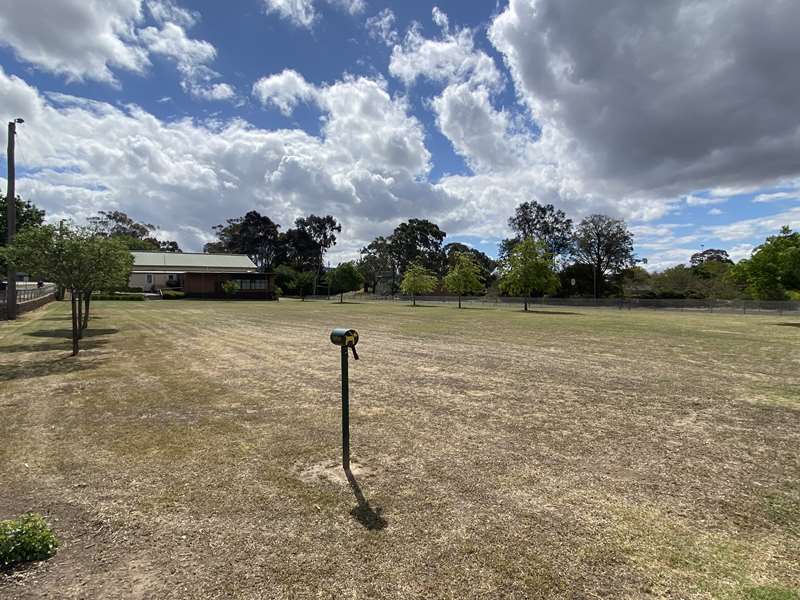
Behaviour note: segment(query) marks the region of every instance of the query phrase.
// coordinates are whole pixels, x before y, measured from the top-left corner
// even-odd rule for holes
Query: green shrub
[[[34,513],[28,513],[17,519],[0,521],[0,567],[6,568],[25,562],[49,559],[54,555],[58,546],[58,541],[43,517]]]
[[[222,282],[221,287],[223,291],[226,296],[230,297],[236,294],[239,288],[236,282],[232,280]]]
[[[124,301],[144,301],[144,294],[137,294],[133,293],[129,294],[97,293],[94,293],[92,296],[92,300],[101,300]]]
[[[181,299],[185,297],[185,293],[181,291],[170,290],[162,289],[161,294],[163,299]]]

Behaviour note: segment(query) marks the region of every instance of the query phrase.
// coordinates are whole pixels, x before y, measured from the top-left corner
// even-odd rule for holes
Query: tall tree
[[[416,307],[416,296],[420,294],[429,293],[435,289],[438,281],[437,277],[428,269],[418,262],[414,262],[406,269],[400,286],[403,293],[411,295],[412,299],[412,306]]]
[[[275,267],[275,283],[279,290],[279,294],[281,295],[285,293],[290,294],[296,290],[296,280],[298,273],[297,271],[288,265],[282,264]]]
[[[208,252],[223,252],[247,255],[254,263],[261,272],[272,270],[282,250],[282,241],[279,231],[279,225],[275,224],[270,218],[255,211],[249,211],[242,217],[228,219],[225,224],[215,225],[213,229],[219,241],[207,244],[204,249]]]
[[[547,250],[554,258],[568,253],[571,249],[573,237],[573,223],[562,210],[556,208],[551,204],[542,205],[535,201],[521,203],[516,209],[514,214],[508,221],[509,226],[516,234],[515,238],[505,241],[504,249],[507,253],[510,248],[521,240],[530,239],[542,242]]]
[[[724,263],[732,265],[733,261],[731,260],[727,251],[720,249],[707,249],[700,252],[693,254],[690,259],[690,263],[692,267],[697,267],[712,262]]]
[[[800,232],[793,232],[788,226],[784,226],[778,235],[768,237],[765,242],[754,250],[751,258],[741,260],[736,266],[733,276],[747,286],[746,290],[753,298],[767,300],[785,300],[791,295],[800,293]]]
[[[327,278],[329,289],[331,293],[340,295],[340,303],[343,303],[343,294],[347,292],[355,291],[359,289],[363,282],[363,278],[354,262],[345,262],[332,269],[327,274]]]
[[[580,223],[576,231],[573,255],[578,261],[592,266],[595,280],[595,297],[601,294],[605,276],[609,274],[615,274],[636,264],[633,248],[633,234],[628,230],[624,220],[611,218],[605,215],[596,214],[584,218]]]
[[[389,275],[392,279],[392,293],[395,289],[394,283],[396,276],[396,266],[389,242],[385,237],[379,236],[366,246],[361,249],[361,257],[358,263],[358,268],[364,280],[365,288],[368,293],[371,287],[373,293],[376,293],[377,285],[380,278]]]
[[[308,234],[314,241],[318,248],[318,258],[315,271],[314,288],[314,293],[316,293],[317,282],[324,262],[324,254],[332,247],[336,244],[336,233],[342,232],[342,227],[333,216],[329,215],[322,217],[312,214],[307,217],[299,218],[295,221],[296,228]]]
[[[633,266],[620,272],[618,276],[618,282],[622,298],[646,297],[652,295],[652,277],[650,273],[640,266]]]
[[[21,231],[29,227],[34,227],[41,226],[44,221],[45,211],[38,208],[29,201],[24,201],[18,194],[15,199],[16,211],[16,230]],[[8,225],[7,221],[8,211],[8,198],[4,195],[0,195],[0,247],[6,246],[8,236]],[[0,254],[0,273],[6,273],[7,268],[6,262]]]
[[[481,281],[484,285],[488,285],[492,280],[494,272],[498,265],[497,261],[491,258],[479,250],[457,242],[453,242],[444,246],[444,250],[447,260],[448,269],[452,269],[456,264],[459,254],[466,254],[470,256],[476,264],[478,268],[478,275]]]
[[[304,301],[306,295],[314,289],[315,275],[312,271],[305,271],[297,273],[294,281],[296,290],[300,296],[302,301]]]
[[[148,251],[181,252],[176,241],[160,241],[155,237],[159,229],[156,225],[137,222],[125,213],[120,211],[99,211],[97,215],[87,219],[89,229],[93,234],[105,237],[112,237],[124,243],[130,251]]]
[[[479,292],[483,289],[483,284],[480,278],[480,268],[477,262],[470,253],[457,253],[453,264],[444,279],[445,286],[448,291],[458,296],[458,309],[462,308],[461,300],[463,295],[472,294]]]
[[[279,256],[277,262],[288,265],[300,272],[307,271],[312,271],[312,288],[317,269],[319,266],[319,259],[320,253],[319,246],[307,230],[296,228],[294,229],[288,229],[280,238],[281,247]]]
[[[559,287],[559,280],[552,269],[552,257],[546,250],[543,242],[529,238],[522,241],[514,247],[509,256],[504,262],[501,268],[500,290],[511,295],[524,297],[524,311],[528,311],[528,299],[537,293],[545,294],[554,292]]]
[[[446,257],[442,247],[443,240],[447,235],[436,224],[424,219],[412,219],[397,226],[389,239],[390,247],[399,273],[403,274],[411,263],[417,262],[438,275],[443,275],[446,268]]]

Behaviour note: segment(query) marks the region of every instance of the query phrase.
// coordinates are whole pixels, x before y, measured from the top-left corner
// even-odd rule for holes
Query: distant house
[[[162,289],[182,289],[188,297],[224,297],[222,284],[227,281],[235,281],[238,286],[237,297],[256,299],[275,299],[275,279],[273,273],[259,273],[254,263],[246,255],[223,254],[187,253],[141,252],[133,251],[134,266],[129,279],[129,287],[142,289],[147,292],[156,292]]]

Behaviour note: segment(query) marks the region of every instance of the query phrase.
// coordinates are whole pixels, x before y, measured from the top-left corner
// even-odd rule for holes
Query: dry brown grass
[[[77,359],[68,358],[66,306],[54,305],[0,326],[0,519],[31,510],[46,513],[63,541],[52,561],[0,577],[0,598],[114,598],[491,598],[728,598],[788,600],[800,598],[800,333],[797,318],[586,310],[568,314],[322,302],[238,303],[173,301],[138,303],[98,303],[86,348]],[[336,324],[359,329],[361,361],[351,364],[353,451],[363,503],[331,466],[339,461],[339,354],[327,335]]]

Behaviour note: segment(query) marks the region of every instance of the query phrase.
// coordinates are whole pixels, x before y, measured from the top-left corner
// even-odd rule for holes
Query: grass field
[[[800,598],[800,320],[791,317],[554,309],[526,314],[512,310],[284,301],[277,303],[167,301],[136,303],[99,302],[81,355],[70,359],[67,305],[55,304],[0,326],[0,519],[33,509],[47,515],[63,542],[52,560],[0,577],[1,598],[583,598],[713,598],[787,600]],[[337,324],[360,330],[359,362],[351,362],[352,440],[358,491],[340,475],[339,353],[327,336]]]

